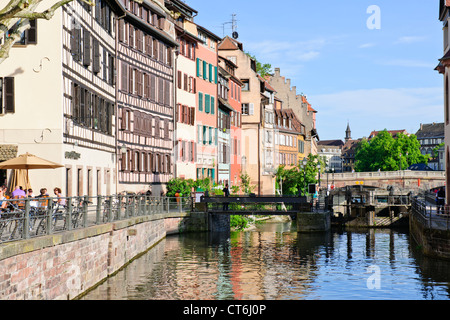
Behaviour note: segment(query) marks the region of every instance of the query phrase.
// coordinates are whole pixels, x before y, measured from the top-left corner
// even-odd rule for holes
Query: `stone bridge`
[[[415,192],[429,190],[438,187],[445,186],[445,171],[419,171],[403,170],[401,171],[371,172],[339,173],[334,173],[322,174],[320,183],[321,187],[325,187],[327,183],[335,188],[341,188],[347,186],[361,185],[381,188],[385,188],[388,186],[393,186],[403,190],[407,190]]]

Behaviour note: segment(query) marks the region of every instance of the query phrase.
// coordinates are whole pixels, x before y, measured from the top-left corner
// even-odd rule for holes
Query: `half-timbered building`
[[[130,191],[135,192],[151,190],[154,195],[165,191],[165,185],[174,174],[173,138],[174,132],[174,63],[173,54],[177,46],[173,24],[167,17],[169,12],[164,8],[164,1],[157,1],[161,5],[145,0],[141,3],[131,0],[122,0],[126,10],[125,14],[117,22],[117,59],[118,81],[116,98],[118,107],[117,148],[119,163],[118,177],[119,191]]]
[[[31,29],[26,32],[23,39],[14,46],[8,59],[0,67],[0,77],[10,78],[9,89],[13,89],[6,106],[2,104],[0,122],[2,144],[17,146],[17,154],[28,152],[61,164],[63,168],[52,170],[30,170],[31,187],[36,191],[45,186],[51,194],[54,187],[60,187],[66,196],[107,194],[116,192],[116,153],[115,128],[116,124],[115,101],[115,46],[114,17],[123,14],[120,3],[113,0],[96,0],[96,6],[92,7],[79,0],[75,0],[58,9],[51,20],[34,20]],[[47,0],[42,2],[42,9],[51,6],[52,1]]]

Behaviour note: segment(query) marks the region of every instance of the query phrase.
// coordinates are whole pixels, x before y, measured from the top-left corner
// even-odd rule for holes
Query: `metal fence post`
[[[84,200],[82,208],[83,216],[82,222],[82,226],[83,228],[87,226],[87,222],[88,206],[89,197],[88,196],[84,196]]]
[[[108,215],[107,221],[110,222],[113,220],[112,214],[113,198],[114,197],[110,196],[108,198],[109,200]]]
[[[99,216],[101,216],[102,196],[98,195],[97,197],[96,214],[96,224],[99,224],[100,222],[101,217]]]
[[[30,198],[26,198],[25,201],[25,216],[23,228],[23,232],[22,237],[25,239],[29,239],[30,235],[30,229],[29,231],[30,221]]]
[[[71,230],[72,228],[72,199],[70,196],[67,200],[67,206],[66,223],[67,224],[66,226],[67,230]]]
[[[53,205],[53,201],[50,197],[47,201],[47,207],[46,226],[46,234],[48,235],[52,234],[53,230],[52,229],[52,219]]]

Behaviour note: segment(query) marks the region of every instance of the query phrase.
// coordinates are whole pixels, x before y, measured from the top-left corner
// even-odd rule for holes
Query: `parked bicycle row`
[[[32,198],[4,199],[0,211],[0,242],[10,241],[55,233],[58,232],[91,226],[129,218],[135,216],[148,215],[167,212],[178,212],[192,209],[192,198],[184,198],[155,197],[139,194],[86,197],[50,197]]]

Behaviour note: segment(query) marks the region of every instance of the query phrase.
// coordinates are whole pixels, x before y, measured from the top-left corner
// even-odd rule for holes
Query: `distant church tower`
[[[350,141],[348,140],[352,140],[351,136],[351,132],[349,124],[349,122],[347,126],[346,133],[345,142]]]

